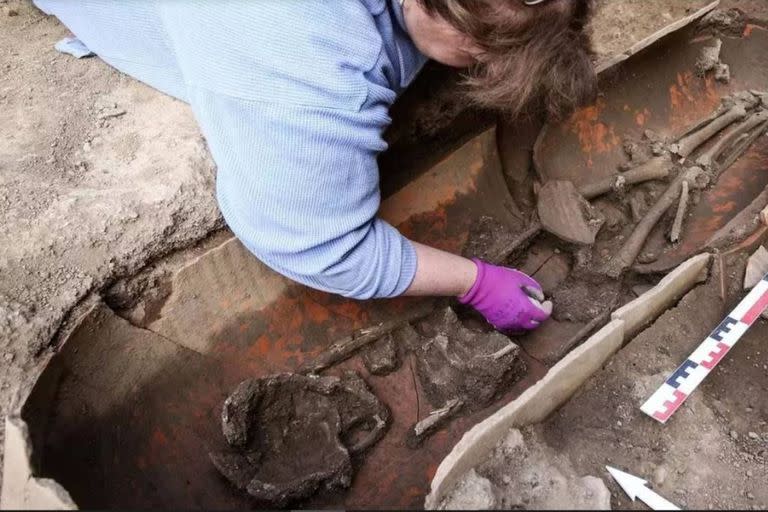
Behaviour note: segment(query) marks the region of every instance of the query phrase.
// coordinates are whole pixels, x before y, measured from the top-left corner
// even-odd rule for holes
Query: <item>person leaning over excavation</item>
[[[552,308],[535,281],[519,271],[455,255],[411,241],[377,216],[380,200],[377,155],[388,147],[381,136],[391,121],[387,110],[429,59],[467,70],[467,92],[475,103],[514,115],[532,108],[557,116],[594,97],[596,84],[584,28],[590,13],[589,0],[237,0],[104,2],[100,0],[35,0],[41,9],[58,17],[89,49],[115,68],[191,105],[217,166],[217,197],[222,214],[233,232],[256,257],[276,271],[310,287],[356,299],[414,296],[454,296],[478,310],[495,328],[509,332],[533,329],[550,316]]]

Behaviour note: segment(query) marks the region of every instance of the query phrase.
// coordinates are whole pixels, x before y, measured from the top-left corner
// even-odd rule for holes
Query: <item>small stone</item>
[[[737,440],[739,436],[738,437],[738,433],[734,430],[731,430],[729,434],[730,436],[733,440]]]
[[[753,476],[753,472],[750,470],[749,469],[746,473],[746,475],[748,478],[752,478]]]
[[[15,358],[14,354],[10,352],[6,352],[4,356],[5,361],[9,363],[13,362]]]
[[[648,264],[653,262],[657,260],[659,256],[656,252],[650,250],[644,252],[640,254],[638,258],[638,262],[642,264]]]
[[[493,509],[497,505],[497,501],[493,491],[492,484],[486,479],[480,476],[476,473],[475,469],[471,469],[464,477],[463,479],[445,499],[440,508],[448,510],[480,510]]]
[[[749,491],[746,495],[746,497],[750,500],[754,500],[755,498],[754,494],[750,492]]]
[[[511,478],[510,476],[505,474],[502,478],[503,483],[506,485],[510,484],[512,479]]]
[[[757,433],[753,432],[749,432],[748,435],[748,436],[750,439],[755,440],[759,439],[759,435]]]
[[[653,480],[656,485],[659,486],[663,484],[668,474],[667,470],[662,465],[656,468],[653,474]]]

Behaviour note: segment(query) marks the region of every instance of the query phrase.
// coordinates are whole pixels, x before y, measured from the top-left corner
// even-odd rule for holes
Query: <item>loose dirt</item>
[[[600,13],[598,23],[593,24],[592,36],[594,43],[594,49],[598,58],[616,54],[624,51],[629,47],[668,25],[674,21],[694,13],[699,9],[709,4],[711,0],[691,0],[670,2],[663,0],[598,0],[596,8]]]
[[[494,449],[493,458],[470,472],[440,504],[440,509],[472,509],[474,504],[482,504],[485,508],[511,510],[610,510],[610,492],[602,480],[593,476],[579,476],[567,458],[560,455],[528,433],[524,436],[519,430],[513,429]]]

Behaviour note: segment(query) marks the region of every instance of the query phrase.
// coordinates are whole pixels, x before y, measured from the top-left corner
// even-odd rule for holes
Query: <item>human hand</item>
[[[487,263],[473,258],[478,270],[477,279],[468,293],[458,299],[461,303],[470,305],[485,317],[488,322],[498,330],[513,333],[535,329],[552,314],[552,301],[546,301],[540,285],[530,277],[520,271]]]

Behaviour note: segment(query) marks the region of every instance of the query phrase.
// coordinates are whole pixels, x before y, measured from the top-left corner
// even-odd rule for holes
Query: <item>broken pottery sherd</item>
[[[596,236],[603,224],[603,220],[598,213],[584,198],[570,181],[562,181],[554,180],[546,183],[539,192],[537,210],[543,229],[563,240],[568,242],[585,245],[593,245]]]

